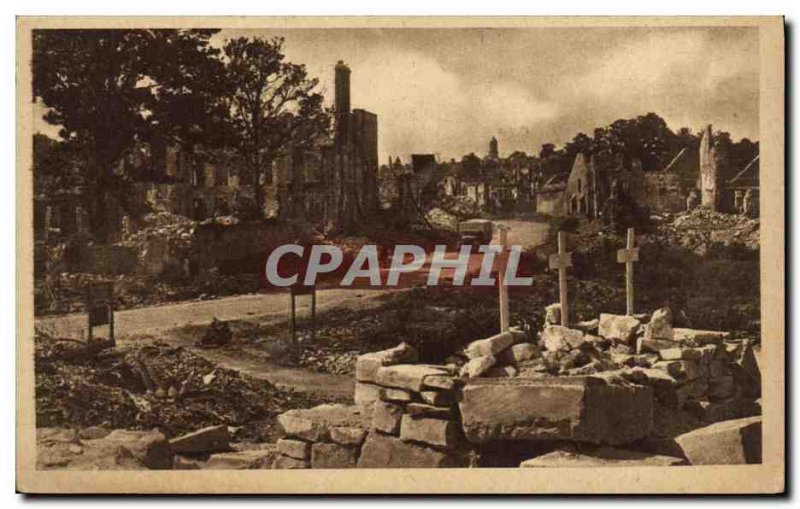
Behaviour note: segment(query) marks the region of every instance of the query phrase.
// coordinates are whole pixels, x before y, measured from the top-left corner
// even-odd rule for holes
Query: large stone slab
[[[55,428],[38,428],[36,450],[37,456],[36,469],[95,470],[122,470],[173,469],[173,453],[165,436],[157,431],[138,431],[116,430],[102,438],[81,440],[75,430]]]
[[[371,407],[352,406],[339,404],[325,404],[309,409],[296,409],[288,411],[278,416],[278,422],[283,429],[286,436],[299,438],[310,441],[326,441],[330,436],[330,429],[334,427],[356,427],[368,429],[371,423]]]
[[[692,465],[754,464],[762,462],[762,420],[760,416],[720,422],[678,436],[676,440]]]
[[[370,432],[364,444],[357,464],[358,468],[451,468],[464,467],[468,466],[468,460],[464,455],[453,452],[441,451],[404,441],[399,438]]]
[[[685,459],[674,457],[633,451],[608,447],[604,447],[589,453],[582,453],[565,450],[559,450],[524,461],[519,466],[525,468],[563,468],[632,467],[655,466],[669,466],[686,464]]]
[[[623,383],[612,383],[601,378],[585,377],[558,377],[546,379],[479,379],[469,382],[464,388],[459,406],[465,435],[470,442],[480,443],[495,440],[570,440],[617,445],[629,443],[648,434],[652,428],[653,402],[653,391],[652,387]]]
[[[429,376],[434,376],[449,375],[449,371],[443,367],[442,368],[426,365],[402,364],[401,365],[387,366],[379,368],[376,375],[376,382],[380,385],[387,387],[406,389],[417,392],[421,391],[424,384],[424,379]]]
[[[356,364],[356,380],[364,382],[375,382],[378,368],[385,366],[402,363],[415,362],[418,358],[418,352],[414,347],[404,342],[393,348],[376,352],[372,352],[358,356]]]
[[[636,333],[642,323],[633,316],[608,314],[604,313],[600,315],[600,320],[598,330],[599,335],[615,342],[635,346],[633,343]]]
[[[182,454],[191,453],[207,453],[222,452],[230,450],[229,441],[230,438],[227,426],[223,425],[207,427],[175,438],[169,441],[170,446],[173,452]]]

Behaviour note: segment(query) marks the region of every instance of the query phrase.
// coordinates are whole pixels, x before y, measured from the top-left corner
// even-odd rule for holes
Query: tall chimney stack
[[[340,59],[335,67],[335,138],[338,143],[345,143],[348,138],[350,107],[350,68]]]

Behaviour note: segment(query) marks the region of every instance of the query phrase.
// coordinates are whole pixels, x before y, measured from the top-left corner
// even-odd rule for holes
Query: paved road
[[[183,340],[169,331],[188,325],[206,325],[216,318],[221,320],[256,319],[262,323],[285,321],[289,316],[289,298],[286,292],[267,294],[250,294],[203,301],[191,301],[119,311],[115,313],[115,332],[120,344],[149,336],[192,349],[196,353],[224,367],[235,369],[255,377],[265,379],[277,385],[305,392],[317,392],[340,396],[352,395],[353,377],[314,372],[301,368],[284,367],[272,363],[235,356],[223,350],[196,349],[190,341]],[[317,294],[317,310],[322,311],[343,307],[350,309],[368,309],[380,305],[376,298],[388,290],[360,289],[320,289]],[[86,314],[76,314],[42,317],[35,320],[36,325],[59,337],[83,338],[85,333]],[[511,228],[508,238],[510,243],[531,247],[545,242],[549,225],[521,220],[502,220],[498,222]],[[307,313],[310,305],[310,297],[302,297],[297,300],[299,314]],[[416,276],[422,283],[426,277],[423,270]]]
[[[288,293],[282,293],[252,294],[228,297],[204,301],[192,301],[118,311],[115,315],[115,335],[120,339],[143,334],[158,336],[171,329],[188,325],[203,325],[211,322],[213,318],[228,320],[255,318],[268,321],[289,319],[289,300]],[[335,289],[324,289],[317,292],[317,312],[336,307],[359,308],[376,305],[374,298],[385,293],[385,290],[361,289],[357,290]],[[62,337],[83,338],[87,316],[83,313],[75,314],[43,317],[35,319],[36,327],[43,327],[52,334]],[[302,313],[310,307],[310,297],[297,298],[298,313]]]

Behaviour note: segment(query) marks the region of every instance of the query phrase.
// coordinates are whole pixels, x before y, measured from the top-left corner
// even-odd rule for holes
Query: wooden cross
[[[567,279],[567,268],[572,266],[571,257],[571,253],[566,252],[566,232],[558,231],[558,253],[549,255],[549,268],[559,270],[559,290],[561,314],[561,325],[567,327],[569,322],[568,319]]]
[[[506,255],[499,265],[498,276],[500,319],[500,332],[504,332],[509,329],[510,325],[508,293],[508,289],[505,283],[506,266],[509,258]],[[499,223],[497,227],[499,231],[499,242],[502,247],[503,253],[506,253],[508,245],[507,234],[511,227]]]
[[[634,268],[633,264],[639,260],[639,249],[634,247],[635,238],[634,237],[634,228],[627,228],[627,235],[626,248],[617,250],[617,259],[618,263],[625,263],[626,267],[626,311],[627,315],[634,315]]]

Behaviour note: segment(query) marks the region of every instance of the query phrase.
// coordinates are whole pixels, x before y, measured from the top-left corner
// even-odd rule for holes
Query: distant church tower
[[[350,119],[350,79],[351,69],[340,59],[335,67],[335,101],[334,105],[335,113],[335,142],[340,146],[348,141],[348,135]]]
[[[700,142],[699,155],[700,176],[699,177],[699,186],[701,193],[701,206],[714,211],[718,211],[719,201],[719,193],[718,188],[719,182],[717,154],[712,141],[712,127],[710,124],[703,130]]]
[[[498,142],[496,138],[493,136],[490,141],[489,146],[489,157],[494,158],[499,158],[498,146]]]

